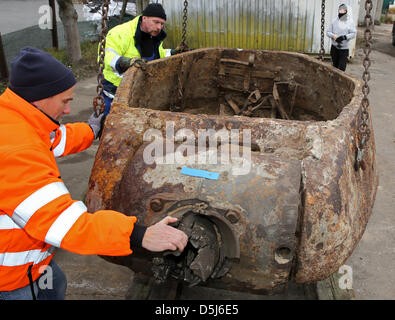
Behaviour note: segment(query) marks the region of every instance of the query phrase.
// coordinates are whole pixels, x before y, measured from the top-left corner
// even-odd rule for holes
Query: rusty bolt
[[[239,221],[240,217],[240,212],[239,212],[235,210],[229,210],[225,215],[226,218],[233,224],[237,223]]]
[[[275,250],[275,261],[280,265],[289,263],[292,259],[292,251],[290,248],[283,246],[285,247],[280,247]]]
[[[157,212],[161,211],[163,208],[163,203],[161,199],[154,199],[150,201],[150,207],[152,211]]]

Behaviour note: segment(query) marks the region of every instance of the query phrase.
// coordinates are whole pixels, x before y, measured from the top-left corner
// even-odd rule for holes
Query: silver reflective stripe
[[[116,63],[120,57],[121,56],[117,55],[111,60],[110,65],[114,71],[117,71],[116,67]]]
[[[67,130],[65,126],[64,125],[60,125],[59,129],[61,132],[61,139],[59,143],[53,151],[55,157],[59,157],[63,155],[65,150],[66,142]]]
[[[171,49],[165,49],[165,53],[166,51],[165,56],[166,57],[172,56],[171,55]]]
[[[63,182],[57,182],[46,185],[32,194],[21,203],[15,210],[13,214],[12,218],[22,229],[26,224],[32,215],[39,209],[55,199],[65,194],[68,194],[69,192]]]
[[[53,143],[55,139],[56,135],[56,132],[54,131],[53,130],[50,134],[50,139],[51,143]]]
[[[111,68],[112,67],[114,74],[121,78],[123,78],[123,75],[119,73],[118,72],[116,68],[116,63],[121,56],[115,50],[111,48],[106,48],[105,51],[108,51],[114,53],[115,55],[112,59],[110,63]]]
[[[12,252],[0,253],[0,266],[12,267],[17,266],[21,266],[30,263],[37,264],[41,262],[51,255],[55,252],[55,247],[51,247],[46,251],[42,252],[41,249],[37,249],[33,250],[18,252]]]
[[[5,214],[0,216],[0,230],[7,230],[16,229],[20,229],[20,228],[9,216]]]
[[[87,209],[83,202],[79,201],[75,202],[62,212],[52,225],[48,231],[45,238],[45,242],[54,246],[59,247],[64,237],[77,220],[83,213],[87,211]]]
[[[113,72],[114,74],[122,79],[123,78],[123,74],[117,73],[119,72],[115,69],[113,69]]]
[[[123,74],[121,74],[117,71],[116,67],[116,63],[121,56],[115,50],[111,48],[106,48],[105,51],[108,51],[114,53],[115,55],[112,59],[110,63],[111,68],[113,69],[113,73],[117,76],[121,78],[123,78]]]
[[[103,90],[103,93],[107,96],[112,99],[114,99],[115,96],[109,92],[105,90]]]
[[[114,49],[110,48],[106,48],[105,51],[111,52],[118,56],[120,56]]]

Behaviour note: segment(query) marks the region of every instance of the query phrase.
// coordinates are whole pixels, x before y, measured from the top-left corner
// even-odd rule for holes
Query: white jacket
[[[348,13],[339,19],[338,17],[334,20],[332,22],[329,27],[327,31],[327,36],[332,39],[332,45],[340,49],[349,49],[349,44],[350,40],[356,37],[356,29],[355,24],[353,20],[350,16],[349,10]],[[334,35],[340,36],[345,35],[347,38],[347,40],[343,40],[340,44],[334,40]]]

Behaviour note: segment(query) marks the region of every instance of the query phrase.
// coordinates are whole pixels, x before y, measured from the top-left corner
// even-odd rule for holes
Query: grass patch
[[[60,49],[58,50],[54,48],[45,49],[43,50],[49,53],[54,57],[72,70],[77,80],[81,80],[96,75],[98,71],[97,56],[98,41],[93,42],[87,41],[81,43],[81,48],[82,60],[77,63],[72,64],[68,58],[67,59],[66,49]],[[0,80],[0,94],[4,92],[7,87],[8,83],[4,80]]]
[[[383,15],[381,15],[380,22],[386,24],[392,24],[393,22],[393,21],[391,16],[387,14]]]
[[[81,49],[82,59],[77,63],[72,63],[67,57],[66,49],[61,49],[57,50],[53,48],[43,50],[50,54],[72,70],[77,80],[84,79],[93,76],[97,73],[98,69],[97,59],[97,55],[98,41],[93,42],[87,41],[81,43]]]

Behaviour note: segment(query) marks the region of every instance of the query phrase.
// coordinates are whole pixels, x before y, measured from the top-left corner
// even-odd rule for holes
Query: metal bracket
[[[365,168],[365,164],[363,160],[364,154],[365,156],[365,150],[366,138],[365,135],[362,139],[361,143],[361,147],[357,147],[355,154],[355,160],[354,167],[355,171],[358,171],[361,167],[363,171]]]

